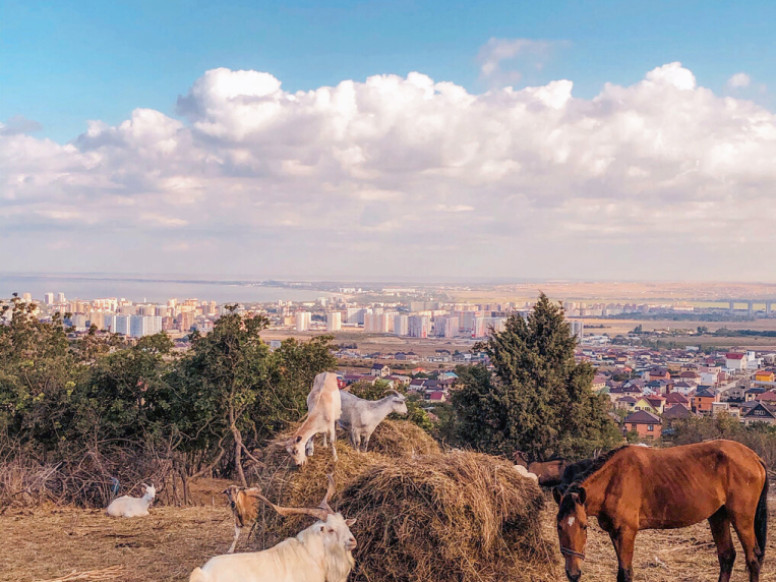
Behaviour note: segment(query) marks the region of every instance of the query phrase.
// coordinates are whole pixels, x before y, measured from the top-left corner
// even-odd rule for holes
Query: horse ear
[[[577,492],[579,499],[580,504],[584,504],[586,500],[586,490],[582,487],[580,487]]]
[[[562,493],[559,486],[557,486],[552,489],[552,494],[555,501],[559,506],[560,502],[560,501],[562,497]]]

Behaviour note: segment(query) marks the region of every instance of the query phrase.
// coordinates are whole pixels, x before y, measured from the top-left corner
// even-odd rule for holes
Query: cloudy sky
[[[0,12],[0,272],[95,272],[304,279],[542,278],[776,281],[776,34],[776,4],[685,2],[359,2],[203,2],[50,2],[5,0]]]

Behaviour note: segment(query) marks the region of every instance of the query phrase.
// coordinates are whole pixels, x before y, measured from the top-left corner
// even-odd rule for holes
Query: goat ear
[[[553,497],[556,503],[559,504],[562,497],[562,493],[559,486],[558,488],[557,486],[552,489],[552,491]]]
[[[349,527],[350,527],[356,523],[357,519],[358,518],[351,518],[353,519],[349,519],[345,520],[346,525]]]

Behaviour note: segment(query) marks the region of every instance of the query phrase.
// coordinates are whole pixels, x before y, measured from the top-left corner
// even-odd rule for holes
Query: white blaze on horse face
[[[568,527],[574,526],[573,525],[576,519],[572,516],[568,518],[567,523]]]

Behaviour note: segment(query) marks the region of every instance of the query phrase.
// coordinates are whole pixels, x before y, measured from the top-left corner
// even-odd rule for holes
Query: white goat
[[[286,449],[299,467],[306,462],[308,443],[317,433],[324,433],[324,446],[326,443],[326,434],[330,439],[334,461],[338,460],[335,446],[336,438],[336,423],[342,412],[342,408],[336,373],[324,372],[315,377],[312,390],[308,398],[308,416],[286,444]]]
[[[356,546],[356,541],[349,528],[356,520],[345,520],[340,513],[335,513],[328,504],[328,498],[334,490],[333,478],[328,475],[329,484],[326,495],[318,508],[288,508],[276,506],[259,494],[259,498],[271,505],[280,515],[305,514],[318,518],[318,521],[292,538],[288,538],[271,548],[258,552],[219,555],[212,558],[201,568],[194,568],[188,582],[345,582],[354,564],[352,551]]]
[[[107,515],[115,517],[132,517],[145,516],[149,515],[148,509],[153,502],[156,491],[154,486],[143,483],[144,491],[144,495],[140,498],[128,496],[122,496],[115,499],[110,503],[106,509]]]
[[[538,475],[527,470],[527,468],[522,465],[517,464],[513,466],[516,467],[515,468],[521,476],[528,478],[534,481],[538,486],[539,482]]]
[[[349,432],[351,443],[356,450],[360,450],[363,442],[363,452],[367,450],[370,437],[378,425],[391,413],[406,415],[408,411],[406,403],[406,397],[395,391],[390,391],[389,395],[377,401],[373,401],[362,399],[342,389],[340,395],[342,406],[342,413],[339,423],[342,428]]]
[[[258,504],[260,497],[260,489],[256,487],[247,488],[232,485],[222,492],[228,497],[233,514],[234,520],[235,534],[233,542],[227,553],[233,553],[237,544],[242,529],[248,523],[252,524],[249,536],[256,524],[256,520],[258,513]]]

